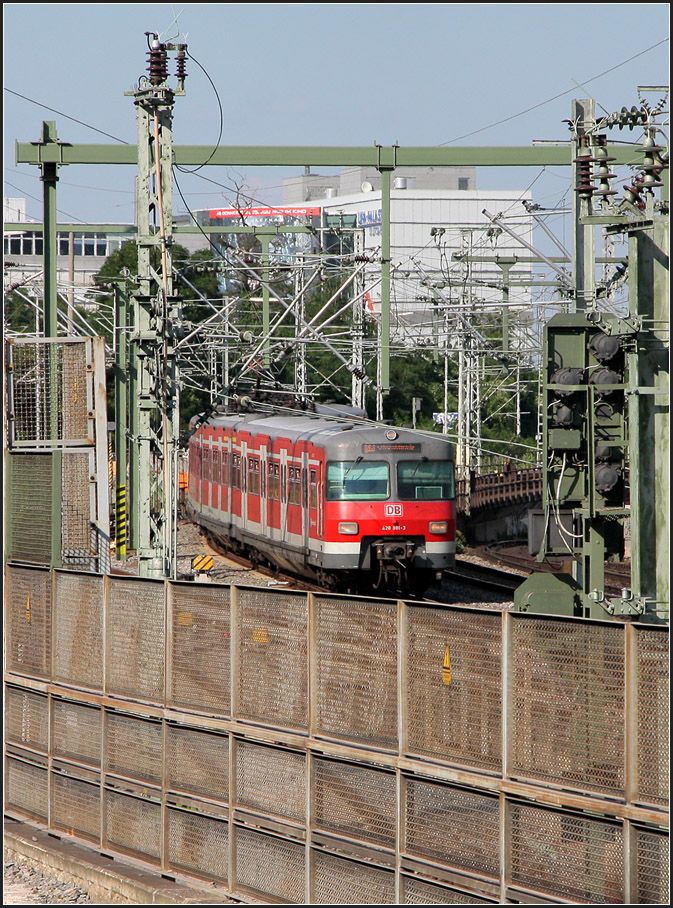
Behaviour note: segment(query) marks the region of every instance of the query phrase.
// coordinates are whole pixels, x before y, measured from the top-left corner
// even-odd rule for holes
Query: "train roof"
[[[439,452],[448,446],[451,451],[453,446],[445,436],[417,432],[409,429],[369,423],[359,419],[337,419],[316,415],[285,416],[276,414],[270,415],[253,413],[243,414],[212,415],[202,427],[224,428],[267,435],[273,438],[283,437],[292,442],[310,439],[315,444],[328,444],[333,449],[349,448],[354,445],[374,444],[378,446],[390,446],[393,451],[403,445],[422,446],[424,453]],[[409,453],[414,453],[410,447]]]

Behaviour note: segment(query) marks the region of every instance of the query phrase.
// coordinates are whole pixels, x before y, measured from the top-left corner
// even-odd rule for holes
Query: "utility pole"
[[[179,418],[179,384],[175,351],[176,329],[180,316],[179,298],[174,294],[172,258],[172,165],[173,161],[172,120],[175,95],[184,95],[184,65],[186,45],[162,45],[155,34],[152,38],[149,55],[149,78],[143,77],[137,91],[131,92],[137,111],[138,137],[137,219],[138,287],[133,296],[133,329],[130,339],[130,353],[134,394],[129,402],[136,412],[132,425],[131,450],[131,512],[134,521],[133,536],[137,552],[139,576],[176,577],[175,547]],[[177,92],[168,86],[168,50],[178,50]]]

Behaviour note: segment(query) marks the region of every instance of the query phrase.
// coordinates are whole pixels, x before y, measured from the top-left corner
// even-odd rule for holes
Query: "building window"
[[[469,189],[469,178],[465,177],[458,177],[458,190],[464,191]]]

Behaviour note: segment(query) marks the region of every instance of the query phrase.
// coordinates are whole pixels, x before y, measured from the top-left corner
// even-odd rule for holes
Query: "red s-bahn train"
[[[339,420],[318,414],[294,416],[249,413],[214,415],[200,425],[193,419],[189,451],[188,509],[194,521],[230,550],[312,579],[331,589],[355,592],[390,591],[418,596],[455,562],[455,493],[453,447],[446,439],[386,426],[373,426],[359,419]]]

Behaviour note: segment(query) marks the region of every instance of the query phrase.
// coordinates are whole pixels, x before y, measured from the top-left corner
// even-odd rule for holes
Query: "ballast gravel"
[[[20,864],[14,861],[4,861],[4,871],[3,904],[92,904],[90,897],[86,891],[70,882],[60,880],[46,876],[26,865]]]

